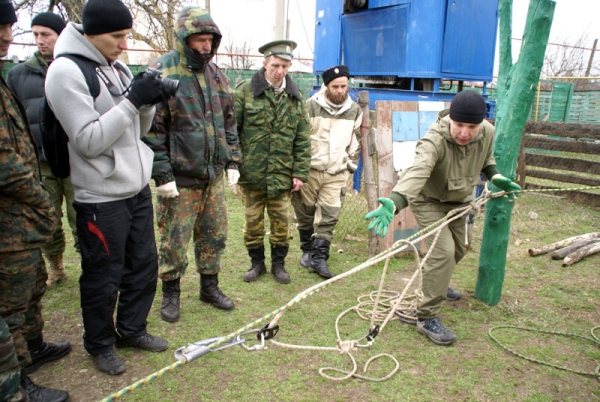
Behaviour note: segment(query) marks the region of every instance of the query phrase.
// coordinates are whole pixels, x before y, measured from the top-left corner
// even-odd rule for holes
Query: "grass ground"
[[[474,247],[455,270],[452,285],[463,293],[462,300],[444,305],[441,317],[446,325],[457,333],[459,341],[451,347],[436,346],[409,325],[394,321],[388,324],[371,347],[352,353],[361,369],[369,358],[381,353],[391,354],[400,362],[400,370],[388,381],[374,382],[351,379],[342,382],[328,380],[318,375],[321,367],[333,367],[348,370],[352,367],[349,357],[330,352],[288,350],[270,345],[264,351],[248,352],[238,346],[210,353],[139,388],[122,398],[127,401],[399,401],[435,401],[439,400],[484,401],[600,401],[600,384],[596,378],[559,370],[514,357],[492,341],[487,333],[494,326],[511,325],[590,336],[591,327],[600,325],[600,255],[592,256],[566,269],[546,256],[530,257],[526,250],[575,235],[600,230],[600,210],[575,204],[553,197],[525,194],[518,200],[513,213],[510,242],[502,299],[497,306],[492,307],[474,298],[483,216],[478,217],[474,231]],[[290,285],[278,285],[269,274],[250,284],[242,282],[242,274],[250,266],[241,235],[243,219],[240,200],[228,190],[229,238],[220,277],[222,290],[236,303],[235,311],[223,312],[198,301],[198,274],[190,267],[182,282],[182,312],[180,322],[169,324],[160,319],[160,286],[148,319],[148,330],[169,340],[170,350],[159,354],[127,349],[117,351],[128,363],[128,370],[121,376],[113,377],[97,372],[83,348],[78,285],[79,257],[70,247],[67,253],[68,280],[45,295],[46,339],[70,339],[74,349],[67,358],[45,366],[31,376],[37,383],[69,390],[73,402],[98,400],[175,362],[173,352],[179,347],[204,339],[228,334],[284,305],[300,292],[320,282],[319,277],[308,272],[298,264],[300,253],[297,235],[293,240],[287,260],[287,268],[293,278]],[[341,312],[356,304],[357,297],[376,290],[380,280],[383,263],[340,281],[289,309],[280,320],[276,341],[293,344],[335,347],[335,320]],[[600,364],[600,347],[584,340],[515,330],[502,330],[495,333],[501,341],[527,355],[590,373]],[[335,238],[329,268],[336,273],[345,272],[366,260],[368,244]],[[413,272],[415,264],[410,256],[391,260],[385,288],[399,291]],[[343,339],[357,339],[367,334],[369,323],[350,313],[340,321],[340,331]],[[384,377],[393,367],[392,361],[383,359],[373,363],[367,376]],[[365,225],[359,225],[351,238],[367,238]],[[338,254],[338,248],[351,251]]]

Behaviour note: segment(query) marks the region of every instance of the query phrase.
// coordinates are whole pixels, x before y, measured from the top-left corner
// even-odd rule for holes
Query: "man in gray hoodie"
[[[149,182],[152,171],[153,153],[140,139],[150,128],[154,112],[153,105],[168,98],[158,78],[141,73],[134,80],[126,65],[116,60],[127,47],[127,38],[132,28],[132,14],[120,0],[89,0],[82,10],[82,25],[69,23],[55,45],[55,60],[50,66],[45,85],[48,102],[69,137],[69,155],[77,218],[77,229],[80,241],[82,273],[80,279],[81,304],[84,328],[84,348],[93,356],[97,369],[112,375],[125,372],[125,363],[115,352],[113,347],[133,347],[153,351],[163,351],[169,346],[167,341],[146,332],[147,317],[156,291],[158,267],[153,224],[153,209]],[[74,54],[97,63],[96,73],[100,83],[100,94],[94,99],[78,65],[62,54]],[[117,302],[116,324],[113,316]]]

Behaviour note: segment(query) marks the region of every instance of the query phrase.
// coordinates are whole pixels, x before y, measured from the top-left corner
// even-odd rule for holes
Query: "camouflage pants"
[[[21,396],[19,392],[20,380],[20,367],[16,355],[10,330],[4,320],[0,316],[0,401],[20,400]]]
[[[220,273],[221,267],[221,256],[225,248],[228,229],[228,221],[225,201],[224,182],[223,178],[219,178],[202,189],[180,188],[178,197],[172,198],[157,197],[157,219],[160,236],[159,257],[159,278],[164,281],[169,281],[183,276],[188,265],[187,248],[189,241],[193,237],[196,268],[199,273],[211,275]]]
[[[292,202],[298,221],[298,230],[314,230],[314,237],[324,239],[331,242],[333,237],[333,229],[338,222],[342,204],[342,190],[345,186],[350,173],[347,171],[334,175],[312,169],[311,168],[308,181],[301,187],[300,191],[292,194]]]
[[[42,305],[41,300],[46,290],[47,271],[39,249],[14,252],[0,253],[0,314],[10,329],[13,339],[19,363],[23,367],[31,363],[26,340],[41,338],[44,324],[42,316]]]
[[[63,254],[65,250],[65,234],[62,227],[62,212],[63,198],[65,202],[68,222],[73,235],[75,249],[79,249],[76,227],[76,213],[73,206],[74,196],[74,189],[72,184],[70,178],[60,179],[54,176],[51,172],[48,163],[44,161],[40,161],[42,177],[42,183],[48,191],[51,201],[55,208],[57,214],[58,222],[51,242],[42,247],[42,252],[46,255],[56,255]]]
[[[283,191],[276,196],[268,199],[265,192],[240,186],[245,219],[243,228],[244,240],[246,248],[252,248],[264,245],[265,228],[264,215],[265,207],[270,221],[270,233],[269,242],[273,247],[289,246],[290,237],[290,217],[291,191]]]

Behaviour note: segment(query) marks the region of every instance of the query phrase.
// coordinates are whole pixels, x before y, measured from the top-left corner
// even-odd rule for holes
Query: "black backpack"
[[[42,139],[42,149],[53,175],[62,179],[67,178],[70,174],[70,169],[68,143],[69,139],[63,128],[50,107],[45,96],[41,104],[40,115],[40,127]],[[79,67],[83,74],[91,94],[94,99],[100,94],[100,84],[95,69],[99,67],[98,63],[81,56],[70,54],[62,54],[57,57],[65,57],[73,61]],[[125,74],[125,68],[117,62],[115,66]]]

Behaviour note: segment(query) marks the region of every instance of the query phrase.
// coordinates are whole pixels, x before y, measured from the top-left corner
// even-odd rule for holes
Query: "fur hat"
[[[322,77],[323,81],[326,86],[333,80],[340,77],[344,76],[350,78],[349,70],[347,66],[339,65],[340,66],[335,66],[328,69],[323,72]]]

